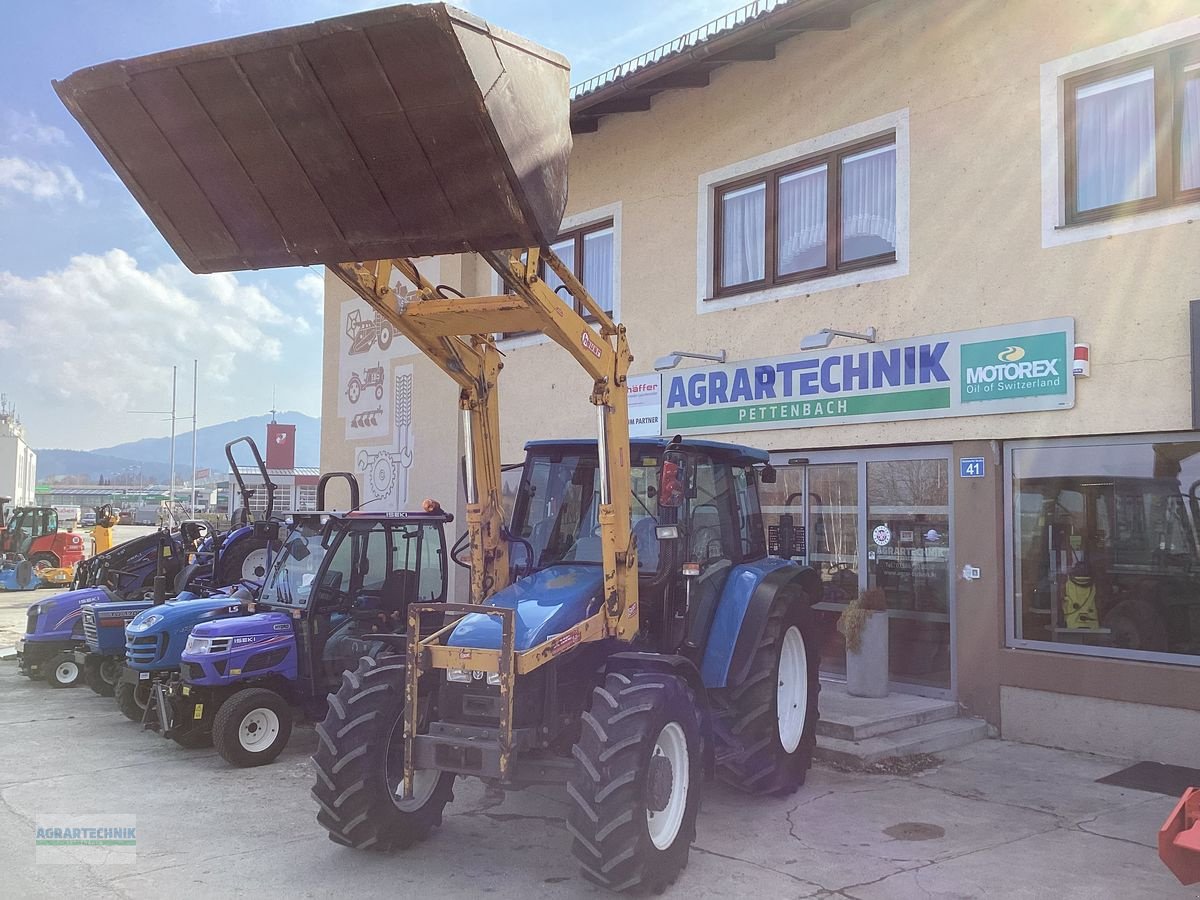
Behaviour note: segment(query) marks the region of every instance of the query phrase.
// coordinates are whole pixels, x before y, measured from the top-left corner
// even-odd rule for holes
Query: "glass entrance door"
[[[850,601],[866,590],[882,590],[890,618],[889,665],[894,690],[952,697],[953,687],[950,454],[947,448],[907,448],[815,453],[801,459],[783,452],[771,456],[779,476],[776,484],[763,486],[764,513],[771,552],[813,567],[820,574],[825,589],[819,606],[827,638],[822,652],[822,672],[834,678],[845,677],[844,640],[836,628],[837,619]]]

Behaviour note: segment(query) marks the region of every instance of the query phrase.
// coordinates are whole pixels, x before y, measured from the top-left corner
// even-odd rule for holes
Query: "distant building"
[[[316,467],[295,467],[295,425],[272,422],[267,424],[267,441],[264,461],[271,481],[278,487],[275,493],[275,512],[313,510],[317,508],[316,500],[320,469]],[[260,516],[267,508],[267,495],[261,475],[256,467],[239,465],[238,469],[248,488],[252,489],[250,506],[253,513]],[[241,498],[234,496],[231,500],[231,508],[241,503]]]
[[[25,441],[24,428],[16,414],[15,407],[9,403],[6,396],[0,394],[0,496],[10,497],[14,506],[33,506],[36,478],[36,454]]]

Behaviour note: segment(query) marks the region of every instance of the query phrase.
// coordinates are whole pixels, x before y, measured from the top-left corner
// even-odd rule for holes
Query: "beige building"
[[[1200,435],[1193,410],[1191,302],[1200,299],[1200,20],[1194,0],[1110,2],[1014,0],[795,0],[756,5],[641,62],[578,86],[573,104],[569,207],[555,249],[628,327],[646,413],[637,428],[655,432],[658,393],[666,434],[707,435],[768,449],[782,477],[764,502],[773,540],[783,514],[798,526],[790,554],[822,571],[829,620],[858,592],[882,589],[890,611],[892,689],[952,698],[1018,740],[1194,765],[1200,740]],[[322,468],[353,468],[379,505],[405,506],[457,494],[460,442],[454,387],[336,281],[327,276]],[[504,338],[502,420],[504,460],[518,462],[527,439],[591,435],[590,384],[564,352],[534,335]],[[466,256],[428,261],[429,278],[482,295],[499,289],[486,265]],[[686,357],[656,375],[655,360],[674,351],[726,356],[723,365]],[[833,679],[845,668],[832,628],[824,666]]]

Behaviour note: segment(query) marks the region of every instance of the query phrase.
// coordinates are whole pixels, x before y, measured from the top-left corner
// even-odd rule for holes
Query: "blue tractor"
[[[564,782],[571,802],[567,826],[585,875],[608,887],[659,886],[683,868],[695,830],[699,784],[709,772],[741,790],[758,795],[786,795],[803,784],[814,753],[818,686],[820,576],[786,559],[768,556],[757,485],[775,480],[763,450],[699,440],[633,439],[631,449],[632,514],[641,628],[632,643],[587,634],[601,623],[611,596],[605,596],[601,529],[603,461],[594,441],[548,441],[529,444],[510,529],[516,580],[479,605],[410,604],[405,635],[375,636],[388,650],[365,658],[332,695],[316,752],[318,820],[338,844],[383,850],[407,847],[439,824],[455,778],[472,775],[504,787]]]
[[[228,530],[216,534],[206,522],[185,519],[176,533],[160,532],[157,538],[163,550],[158,557],[163,563],[161,574],[154,570],[154,557],[137,552],[131,562],[103,561],[107,555],[125,553],[126,544],[93,558],[84,577],[114,584],[118,589],[84,607],[82,614],[84,645],[74,651],[74,659],[89,687],[102,696],[114,696],[126,654],[126,627],[137,614],[164,600],[166,595],[149,600],[147,585],[153,585],[157,573],[161,575],[160,590],[171,584],[177,600],[192,600],[221,592],[225,588],[242,584],[253,596],[265,580],[272,554],[278,553],[278,522],[274,517],[274,495],[278,487],[272,482],[255,442],[247,435],[226,443],[225,452],[242,500]],[[255,490],[247,486],[232,452],[241,443],[249,444],[266,492],[266,509],[261,520],[251,522],[251,499]],[[121,579],[127,579],[134,588],[120,591]],[[132,694],[144,698],[144,692]]]
[[[355,668],[362,657],[379,657],[389,646],[386,639],[406,622],[408,606],[415,602],[440,602],[445,599],[447,558],[444,528],[453,518],[431,502],[427,511],[404,513],[307,514],[297,517],[252,615],[203,622],[194,627],[182,655],[181,680],[156,685],[161,732],[173,738],[181,731],[202,743],[207,734],[224,760],[240,768],[271,763],[288,744],[295,710],[317,721],[324,719],[328,694],[339,686],[343,671]],[[357,507],[357,484],[349,473],[341,473],[351,483],[351,507]],[[318,506],[324,506],[324,482],[319,489]]]

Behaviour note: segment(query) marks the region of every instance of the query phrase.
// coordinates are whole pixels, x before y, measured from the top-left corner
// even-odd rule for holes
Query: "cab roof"
[[[735,465],[754,465],[767,463],[769,458],[767,451],[743,445],[715,441],[684,439],[680,444],[685,449],[700,450],[720,461]],[[543,455],[556,450],[563,453],[596,453],[597,441],[589,439],[563,439],[559,440],[538,440],[527,442],[525,448],[527,452]],[[631,439],[630,444],[633,453],[661,454],[671,440],[665,437],[641,437]]]

